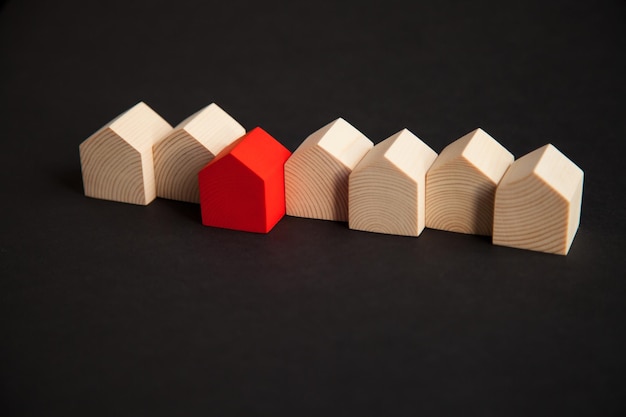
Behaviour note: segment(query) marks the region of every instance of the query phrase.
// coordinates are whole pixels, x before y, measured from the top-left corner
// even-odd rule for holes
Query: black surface
[[[626,413],[626,282],[624,278],[624,141],[626,137],[626,5],[625,1],[423,2],[344,5],[331,2],[12,1],[0,7],[1,234],[0,239],[0,391],[3,415],[312,415],[466,415],[479,416],[574,415],[615,416]],[[428,230],[416,239],[354,232],[345,224],[285,217],[268,236],[202,227],[197,205],[158,200],[146,208],[83,197],[77,145],[102,125],[142,99],[174,125],[209,102],[217,102],[248,129],[260,125],[293,151],[312,131],[342,115],[376,143],[406,126],[439,152],[445,145],[476,127],[483,127],[518,157],[551,141],[586,171],[581,226],[567,258],[493,246],[489,239]]]

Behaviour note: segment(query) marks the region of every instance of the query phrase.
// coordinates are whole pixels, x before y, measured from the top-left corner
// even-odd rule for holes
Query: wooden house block
[[[199,174],[200,200],[203,225],[260,233],[268,233],[285,214],[284,165],[291,153],[264,130],[257,127],[227,147],[210,162]]]
[[[337,221],[348,221],[348,187],[349,175],[366,153],[373,147],[373,143],[359,131],[343,119],[339,118],[315,132],[305,139],[285,165],[286,209],[288,215],[294,216]]]
[[[408,130],[404,129],[374,146],[352,171],[349,178],[349,228],[358,230],[408,236],[419,236],[425,226],[425,174],[437,156],[433,150]]]
[[[245,134],[245,129],[229,115],[217,105],[213,103],[194,114],[182,122],[167,136],[154,145],[154,156],[157,197],[195,203],[199,203],[198,172],[227,146]]]
[[[492,235],[494,195],[497,185],[514,159],[513,155],[482,129],[477,129],[462,137],[444,148],[432,165],[426,176],[426,227],[455,232],[488,236]]]
[[[584,175],[583,171],[552,145],[548,144],[522,157],[513,163],[502,179],[496,191],[495,198],[493,244],[563,255],[567,255],[579,225]]]
[[[79,145],[82,172],[85,195],[96,198],[136,204],[147,205],[156,198],[156,192],[152,146],[170,132],[173,128],[153,110],[141,101],[136,105],[104,126]]]

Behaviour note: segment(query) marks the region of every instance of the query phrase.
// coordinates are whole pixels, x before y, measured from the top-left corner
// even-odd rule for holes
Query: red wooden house
[[[207,165],[199,173],[200,200],[203,225],[260,233],[268,233],[285,214],[284,164],[292,153],[262,129],[257,127],[230,145],[221,152]]]

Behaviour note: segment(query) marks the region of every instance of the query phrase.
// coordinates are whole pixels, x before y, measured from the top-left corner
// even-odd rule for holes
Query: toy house
[[[493,209],[496,186],[514,159],[513,155],[482,129],[476,129],[452,143],[443,149],[428,171],[426,177],[426,227],[455,232],[491,236],[493,225]]]
[[[433,150],[408,130],[404,129],[374,146],[356,166],[349,177],[349,228],[358,230],[408,236],[419,236],[425,226],[425,174],[437,156]]]
[[[257,127],[227,147],[199,172],[199,184],[202,221],[203,225],[260,233],[268,233],[285,214],[284,165],[291,153],[264,130]]]
[[[171,133],[154,145],[154,159],[157,197],[195,203],[199,203],[198,172],[228,145],[245,134],[245,129],[236,121],[216,104],[213,103],[192,115],[178,125]]]
[[[104,126],[79,145],[79,149],[85,196],[142,205],[147,205],[156,198],[156,190],[152,149],[154,144],[172,131],[172,127],[152,109],[144,103],[140,102]]]
[[[522,157],[513,163],[497,187],[495,198],[493,244],[564,255],[568,253],[578,227],[580,219],[584,172],[552,145],[548,144]]]
[[[348,186],[349,176],[352,171],[369,150],[373,147],[373,143],[344,119],[339,118],[310,135],[305,140],[297,149],[285,165],[286,211],[288,215],[318,219],[341,221],[348,221]]]

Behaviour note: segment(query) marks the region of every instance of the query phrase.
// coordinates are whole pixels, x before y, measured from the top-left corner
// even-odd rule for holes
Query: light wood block
[[[349,178],[349,228],[357,230],[407,236],[419,236],[425,225],[425,177],[427,171],[437,156],[436,152],[409,131],[404,129],[374,146],[352,171]]]
[[[582,170],[552,145],[548,144],[522,157],[513,163],[502,179],[496,191],[495,199],[493,244],[556,254],[567,255],[579,225],[580,220],[584,174]]]
[[[245,134],[245,129],[235,120],[216,104],[212,103],[189,117],[178,125],[170,134],[154,145],[154,152],[155,172],[158,197],[194,203],[200,203],[198,181],[198,172],[226,147]]]
[[[444,148],[429,170],[426,177],[426,227],[455,232],[491,236],[493,225],[493,209],[496,186],[514,159],[513,155],[482,129],[476,129]]]
[[[84,190],[86,196],[103,199],[142,205],[147,205],[156,198],[156,190],[152,149],[154,144],[172,131],[172,127],[152,109],[144,103],[140,102],[104,126],[79,145]]]
[[[292,216],[339,221],[348,221],[348,189],[349,175],[359,162],[373,146],[372,142],[344,119],[339,118],[310,135],[297,149],[285,165],[286,209],[287,214]]]
[[[200,188],[202,220],[204,225],[258,233],[268,233],[285,214],[285,194],[284,165],[291,153],[259,126],[227,147],[198,173]]]

